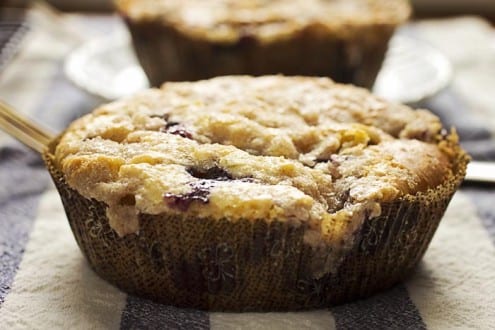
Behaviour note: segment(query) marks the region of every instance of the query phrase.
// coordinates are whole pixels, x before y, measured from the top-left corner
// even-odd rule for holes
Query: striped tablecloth
[[[202,311],[178,309],[129,296],[98,278],[91,270],[81,254],[71,233],[59,198],[38,155],[0,133],[0,329],[317,329],[495,329],[495,192],[492,187],[464,187],[456,194],[424,259],[409,280],[387,291],[368,299],[324,310],[295,313],[210,313]],[[449,52],[458,70],[458,75],[451,90],[430,102],[448,123],[459,124],[467,146],[480,157],[494,157],[491,135],[495,126],[495,57],[487,41],[494,36],[489,27],[479,20],[467,19],[422,23],[415,27],[417,34]],[[39,18],[24,40],[20,53],[0,74],[0,97],[55,130],[61,130],[69,122],[95,106],[99,102],[69,83],[63,75],[63,57],[76,45],[73,39],[49,22],[40,23]],[[76,23],[91,21],[97,28],[84,30],[85,34],[108,33],[121,27],[114,18],[80,18],[71,18]],[[455,35],[445,39],[453,30]]]

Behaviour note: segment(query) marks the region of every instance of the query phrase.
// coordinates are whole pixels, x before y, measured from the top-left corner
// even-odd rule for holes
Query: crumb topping
[[[399,25],[408,19],[411,10],[408,1],[404,0],[252,0],[217,0],[213,1],[195,0],[115,0],[117,8],[132,20],[144,21],[160,20],[177,28],[184,32],[193,36],[201,36],[217,42],[235,42],[247,36],[254,36],[261,41],[287,37],[296,32],[311,27],[324,31],[337,32],[343,36],[355,33],[360,26],[373,25]]]
[[[380,214],[380,204],[436,187],[452,174],[451,155],[442,135],[439,118],[424,110],[414,110],[402,105],[388,103],[359,88],[337,84],[326,78],[268,76],[259,78],[232,76],[196,82],[167,83],[160,89],[151,89],[125,100],[110,103],[75,121],[63,135],[55,151],[55,161],[69,185],[88,198],[106,202],[111,226],[121,235],[139,232],[138,213],[155,214],[167,213],[213,219],[283,221],[309,227],[307,241],[335,239],[335,228],[342,228],[342,235],[355,231],[363,221]]]

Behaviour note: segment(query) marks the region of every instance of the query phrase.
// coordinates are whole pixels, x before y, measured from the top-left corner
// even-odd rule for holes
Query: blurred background
[[[445,16],[463,14],[473,14],[483,16],[495,22],[495,0],[411,0],[415,10],[415,16],[420,17]],[[112,9],[111,0],[47,0],[54,6],[61,10],[77,11],[81,10],[94,11],[107,11]],[[22,6],[28,3],[30,0],[4,0],[3,2],[12,6]]]
[[[472,14],[484,16],[495,23],[495,0],[411,0],[415,10],[416,17],[421,17],[444,16],[463,14]],[[112,9],[111,0],[47,0],[53,5],[62,10],[77,11],[81,10],[94,11],[107,11]],[[30,0],[2,0],[1,2],[14,6],[21,6],[27,4]]]
[[[466,146],[478,158],[495,158],[495,124],[494,93],[495,79],[495,0],[411,0],[414,14],[412,22],[401,29],[400,34],[412,37],[421,45],[432,46],[444,57],[443,62],[426,49],[415,43],[413,51],[398,47],[404,55],[420,54],[420,59],[427,61],[433,71],[429,72],[427,81],[420,73],[426,70],[414,70],[411,75],[397,73],[397,65],[393,66],[391,72],[400,77],[402,82],[386,79],[384,84],[375,83],[374,93],[386,97],[387,93],[380,93],[380,85],[390,92],[391,87],[411,94],[411,88],[402,88],[406,81],[412,81],[414,86],[432,92],[421,97],[389,98],[433,110],[443,120],[447,127],[456,126]],[[129,60],[129,56],[133,56],[128,43],[119,43],[119,36],[127,30],[117,15],[113,15],[112,0],[47,0],[41,1],[17,0],[0,0],[0,25],[4,33],[0,35],[0,44],[6,45],[0,52],[0,74],[5,81],[9,81],[8,76],[14,77],[20,84],[26,84],[12,68],[2,71],[14,57],[14,53],[21,53],[17,58],[22,62],[22,56],[28,56],[30,63],[38,63],[40,58],[51,58],[51,65],[57,65],[58,75],[61,80],[67,78],[93,96],[102,96],[106,99],[115,99],[117,95],[103,92],[110,86],[126,91],[148,83],[140,68],[136,72],[135,59]],[[23,19],[11,19],[17,15],[24,16],[24,10],[1,10],[7,7],[24,7],[31,3],[51,4],[37,7],[33,12],[40,14],[29,28]],[[101,100],[90,103],[91,97],[81,96],[86,104],[80,108],[86,110]],[[100,52],[96,54],[92,39],[109,38],[98,44]],[[417,68],[426,69],[425,65],[408,65],[414,62],[408,58],[405,68]],[[31,36],[21,43],[23,33],[31,29]],[[453,70],[448,70],[441,66],[446,60]],[[88,62],[82,65],[80,55]],[[42,40],[38,46],[32,40]],[[452,109],[460,112],[453,116]],[[432,82],[436,82],[435,88],[431,88]],[[130,63],[132,67],[120,65]],[[107,80],[101,78],[105,72]],[[488,143],[479,143],[484,139]]]

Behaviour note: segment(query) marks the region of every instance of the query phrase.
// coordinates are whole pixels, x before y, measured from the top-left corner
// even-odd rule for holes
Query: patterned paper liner
[[[368,88],[372,87],[384,59],[388,47],[388,43],[395,30],[396,26],[388,24],[379,24],[363,27],[362,31],[349,38],[333,34],[323,35],[316,29],[307,28],[291,37],[264,43],[258,42],[255,37],[245,36],[233,44],[217,44],[204,40],[191,38],[181,33],[176,29],[161,22],[147,21],[140,22],[130,20],[123,15],[131,33],[134,47],[139,61],[153,86],[157,86],[166,81],[192,81],[225,75],[245,74],[257,76],[271,74],[314,76],[327,76],[338,82],[349,83]]]
[[[459,148],[454,165],[454,175],[443,184],[434,189],[382,205],[382,214],[378,217],[366,220],[360,230],[355,233],[353,244],[336,268],[323,276],[315,276],[313,270],[315,262],[332,254],[332,250],[316,250],[304,243],[304,226],[294,227],[286,223],[245,220],[234,222],[226,220],[198,219],[167,214],[155,215],[140,214],[140,233],[120,237],[109,226],[105,211],[107,206],[99,201],[87,199],[68,186],[62,174],[55,166],[50,151],[44,153],[44,159],[62,199],[76,241],[92,268],[103,278],[126,292],[174,306],[222,311],[260,311],[295,310],[325,307],[361,298],[391,287],[406,277],[423,256],[444,213],[451,198],[463,179],[469,157]]]

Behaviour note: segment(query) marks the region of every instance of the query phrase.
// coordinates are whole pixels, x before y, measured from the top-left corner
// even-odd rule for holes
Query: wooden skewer
[[[45,150],[50,142],[54,139],[55,135],[17,112],[11,107],[0,100],[0,129],[3,129],[7,133],[34,150],[41,153]]]
[[[49,141],[45,133],[38,131],[37,127],[26,126],[23,121],[15,117],[5,116],[2,114],[0,114],[0,118],[3,122],[5,124],[10,126],[14,129],[16,129],[28,135],[37,140],[43,144],[47,144]]]

